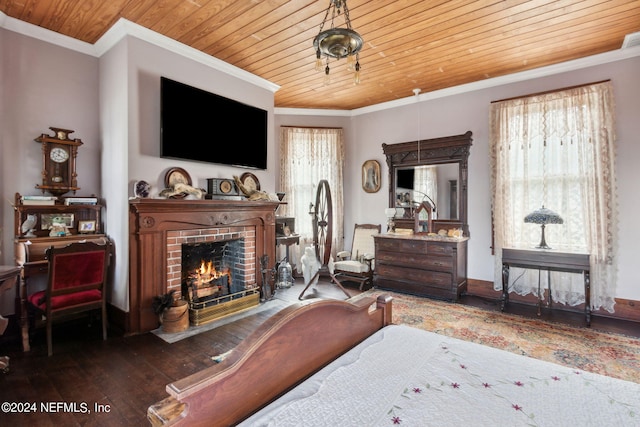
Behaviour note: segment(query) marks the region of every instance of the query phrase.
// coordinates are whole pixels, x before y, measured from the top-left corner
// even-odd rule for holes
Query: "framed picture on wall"
[[[381,176],[380,163],[376,160],[368,160],[363,163],[362,170],[362,187],[364,191],[370,193],[374,193],[379,191],[381,186]]]

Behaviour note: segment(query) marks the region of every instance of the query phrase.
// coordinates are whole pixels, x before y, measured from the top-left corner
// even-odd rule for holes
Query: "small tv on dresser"
[[[267,145],[268,111],[249,105],[166,78],[161,76],[161,143],[160,156],[164,158],[204,162],[255,169],[267,169]]]

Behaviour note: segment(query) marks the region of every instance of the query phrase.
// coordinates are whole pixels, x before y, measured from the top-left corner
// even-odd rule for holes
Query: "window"
[[[318,183],[325,178],[329,184],[333,208],[333,234],[332,249],[333,253],[342,249],[344,243],[343,220],[343,175],[344,153],[343,128],[311,128],[281,127],[280,149],[281,159],[280,190],[286,194],[284,200],[287,204],[281,206],[277,214],[295,218],[295,230],[300,236],[300,245],[291,247],[290,257],[298,261],[303,248],[313,244],[312,218],[309,214],[310,204],[315,202]],[[300,265],[299,261],[294,264]]]
[[[615,205],[613,89],[610,81],[555,92],[496,102],[491,105],[491,119],[492,203],[494,222],[496,261],[495,288],[501,289],[501,247],[532,248],[540,239],[540,225],[524,224],[524,216],[543,206],[556,212],[565,220],[563,225],[549,224],[545,229],[547,243],[555,249],[563,251],[589,253],[591,257],[591,301],[593,309],[604,308],[612,313],[615,302],[614,254]],[[584,288],[581,275],[553,272],[551,277],[553,301],[574,305],[584,303]],[[537,294],[538,271],[523,271],[510,276],[515,280],[509,284],[510,289],[522,295]]]

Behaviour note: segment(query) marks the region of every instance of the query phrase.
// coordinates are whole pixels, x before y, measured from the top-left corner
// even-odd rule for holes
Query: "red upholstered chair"
[[[47,249],[48,269],[48,281],[46,290],[36,292],[28,296],[29,305],[45,317],[46,321],[48,355],[52,356],[52,324],[55,319],[66,316],[92,310],[101,310],[103,341],[107,336],[107,319],[106,314],[105,285],[107,278],[110,244],[101,245],[91,242],[79,242],[58,248],[52,247]]]

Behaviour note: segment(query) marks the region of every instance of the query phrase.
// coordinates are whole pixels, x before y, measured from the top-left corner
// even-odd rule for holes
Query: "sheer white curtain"
[[[332,251],[334,255],[344,247],[343,212],[343,185],[344,143],[343,128],[311,128],[281,127],[280,134],[280,190],[286,193],[284,201],[288,204],[280,206],[278,214],[295,218],[295,230],[300,236],[300,246],[290,246],[290,256],[297,266],[300,266],[299,259],[305,247],[313,244],[312,218],[309,212],[310,204],[315,203],[318,184],[323,178],[329,182],[333,207],[333,228]]]
[[[615,232],[616,228],[614,128],[614,112],[613,89],[610,81],[550,93],[497,102],[491,104],[490,131],[493,209],[495,240],[495,289],[501,289],[501,248],[506,247],[532,248],[540,240],[541,226],[534,224],[525,224],[523,220],[527,214],[543,206],[556,212],[565,220],[563,225],[550,224],[545,228],[546,242],[556,250],[589,253],[591,257],[591,304],[593,309],[603,308],[613,313],[615,301]],[[582,276],[577,274],[552,272],[552,297],[555,301],[572,305],[584,303],[584,287]],[[537,295],[538,271],[511,269],[509,289],[523,295],[531,293]]]

